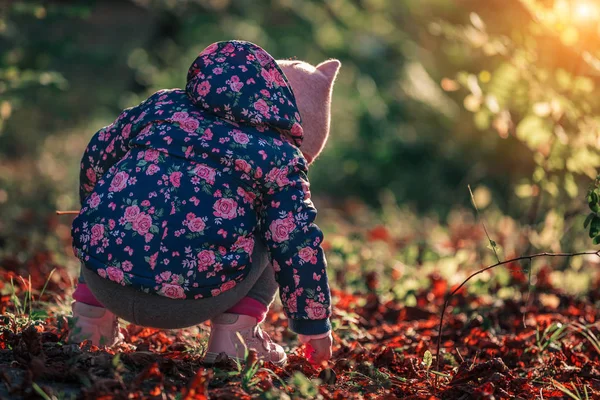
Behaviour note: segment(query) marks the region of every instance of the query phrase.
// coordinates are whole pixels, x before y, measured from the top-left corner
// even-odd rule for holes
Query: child
[[[75,324],[70,341],[89,339],[95,344],[112,344],[119,340],[117,317],[140,325],[166,329],[184,328],[211,319],[211,333],[205,362],[212,363],[221,351],[234,358],[243,358],[246,348],[254,348],[263,359],[279,364],[286,363],[286,354],[260,327],[278,288],[290,328],[314,350],[311,360],[317,364],[331,357],[330,296],[320,230],[313,222],[317,214],[309,195],[308,166],[320,153],[328,137],[331,92],[340,63],[332,59],[315,67],[299,61],[276,61],[260,47],[249,42],[231,41],[210,44],[189,68],[186,89],[161,90],[136,107],[125,110],[113,124],[100,130],[92,139],[82,159],[80,193],[82,208],[72,227],[75,254],[82,260],[82,277],[74,295],[73,312]]]

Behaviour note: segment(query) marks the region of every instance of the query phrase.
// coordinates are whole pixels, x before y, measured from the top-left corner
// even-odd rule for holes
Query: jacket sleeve
[[[108,170],[126,155],[129,150],[129,141],[138,134],[141,128],[138,123],[143,109],[151,100],[151,97],[139,105],[131,108],[125,109],[113,123],[99,130],[93,137],[89,143],[85,151],[81,161],[80,174],[80,184],[79,191],[81,204],[83,205],[85,200],[91,193],[94,189],[95,185]]]
[[[269,249],[276,279],[280,287],[280,294],[284,310],[289,320],[290,329],[299,334],[310,335],[323,334],[331,329],[329,318],[331,314],[330,292],[326,269],[326,261],[322,247],[323,234],[314,221],[318,212],[310,199],[310,195],[306,161],[301,157],[296,157],[289,165],[273,168],[265,177],[268,193],[264,196],[261,226],[263,236]]]

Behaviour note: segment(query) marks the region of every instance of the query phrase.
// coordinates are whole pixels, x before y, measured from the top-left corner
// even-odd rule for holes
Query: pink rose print
[[[232,76],[229,82],[230,87],[232,91],[237,92],[239,92],[244,85],[244,83],[242,82],[240,82],[239,78],[237,75],[233,75],[235,76]]]
[[[234,130],[233,133],[233,138],[235,142],[244,145],[248,143],[249,143],[249,136],[244,133],[240,131],[236,130]]]
[[[95,224],[91,229],[91,238],[92,244],[96,243],[103,238],[105,229],[103,224]]]
[[[149,257],[148,261],[150,266],[152,270],[156,267],[156,264],[158,256],[158,251],[151,256]]]
[[[176,122],[182,121],[188,119],[189,116],[187,112],[175,112],[171,118],[174,121],[178,121]]]
[[[254,52],[255,55],[261,65],[262,66],[263,66],[271,62],[271,57],[264,50],[260,49],[256,49]]]
[[[269,70],[265,69],[262,69],[261,71],[261,75],[268,83],[273,82],[274,79],[273,78]]]
[[[222,52],[226,53],[230,53],[234,51],[235,49],[232,43],[227,43],[227,44],[222,50]]]
[[[119,192],[124,189],[127,185],[127,181],[129,178],[129,176],[126,172],[122,171],[116,174],[113,178],[110,186],[109,191],[114,192]]]
[[[202,250],[198,255],[198,263],[199,271],[206,271],[208,267],[213,265],[216,261],[214,252],[209,250]]]
[[[300,250],[298,254],[301,259],[305,262],[313,264],[316,264],[317,258],[316,260],[317,251],[314,249],[309,247],[305,247]]]
[[[254,246],[254,239],[251,237],[239,237],[234,245],[234,248],[241,248],[248,254],[252,254],[252,253]]]
[[[266,82],[268,87],[271,87],[273,82],[274,83],[278,86],[283,87],[287,86],[285,81],[282,76],[276,68],[272,68],[268,70],[264,68],[261,72],[261,75]]]
[[[125,261],[121,263],[121,266],[124,271],[131,271],[133,267],[133,264],[129,261]]]
[[[213,215],[219,218],[228,219],[226,220],[234,219],[237,215],[237,203],[235,200],[228,198],[222,198],[216,201],[213,207],[214,210]]]
[[[265,116],[267,116],[269,111],[269,107],[267,103],[262,99],[260,99],[254,103],[254,108],[261,114]]]
[[[174,299],[182,299],[186,298],[184,290],[180,285],[167,284],[163,283],[160,292],[163,296]]]
[[[307,314],[309,319],[314,320],[325,319],[327,315],[327,310],[324,305],[314,301],[309,300],[307,301],[308,305],[305,307],[305,311]]]
[[[159,151],[153,149],[149,149],[145,151],[144,157],[145,161],[150,162],[154,162],[158,160],[160,154]]]
[[[251,168],[250,164],[246,161],[242,159],[237,159],[235,162],[235,169],[239,171],[242,171],[247,173],[250,172]]]
[[[269,182],[275,182],[280,187],[284,187],[289,184],[289,180],[287,176],[287,170],[284,166],[283,168],[274,168],[266,175],[265,179]]]
[[[242,187],[238,187],[237,192],[238,195],[244,198],[244,201],[247,203],[253,203],[256,198],[256,196],[254,193],[250,192],[246,192]]]
[[[278,219],[271,222],[269,229],[273,240],[278,243],[281,243],[289,240],[289,235],[295,228],[295,224],[288,218],[283,219]]]
[[[169,179],[171,183],[174,187],[180,187],[180,181],[183,174],[179,171],[176,171],[172,173],[171,174],[169,178]]]
[[[97,176],[96,178],[96,174],[92,168],[88,168],[86,171],[86,176],[87,178],[92,184],[96,182]]]
[[[279,272],[281,271],[281,267],[277,261],[278,260],[274,259],[272,261],[272,265],[275,272]]]
[[[108,278],[113,281],[119,283],[123,282],[124,275],[123,271],[117,268],[113,267],[108,267],[106,270]]]
[[[139,207],[135,205],[126,208],[124,216],[125,220],[129,222],[133,222],[136,218],[139,215],[140,211]]]
[[[101,201],[100,195],[99,197],[98,194],[94,192],[94,193],[91,194],[87,202],[91,209],[92,208],[97,208]]]
[[[211,290],[211,294],[214,298],[214,296],[218,296],[221,292],[221,290],[219,289],[213,289]]]
[[[188,118],[188,119],[181,121],[179,121],[180,127],[185,131],[189,133],[193,133],[194,132],[198,129],[199,125],[199,124],[198,120],[192,118]]]
[[[146,235],[149,231],[152,225],[152,219],[149,214],[141,213],[136,216],[135,220],[133,220],[132,225],[133,230],[142,236]]]
[[[275,68],[274,67],[271,71],[271,74],[276,84],[281,87],[286,87],[287,85],[284,79],[282,74]]]
[[[205,48],[201,54],[202,55],[207,56],[214,53],[218,50],[218,44],[216,43],[214,43]]]
[[[290,313],[296,313],[297,311],[297,297],[294,295],[292,295],[286,302],[286,304],[288,308]]]
[[[209,82],[207,81],[202,81],[198,86],[197,91],[200,96],[205,97],[210,91],[211,86]]]
[[[150,164],[147,169],[146,174],[151,176],[160,171],[160,167],[158,165],[154,164]]]
[[[199,164],[195,169],[195,174],[199,177],[203,179],[208,183],[210,184],[214,184],[215,180],[216,173],[215,169],[203,164]]]
[[[132,124],[128,124],[123,127],[121,134],[124,139],[128,139],[130,135],[132,126]]]
[[[161,273],[160,274],[158,277],[155,277],[156,281],[159,282],[168,281],[171,277],[172,273],[169,271],[165,271]]]
[[[213,136],[213,134],[209,127],[204,131],[202,138],[204,140],[208,140],[206,141],[212,140]]]
[[[100,270],[97,270],[98,275],[103,278],[106,278],[107,277],[106,270],[102,269],[98,269]]]
[[[200,217],[196,217],[188,221],[188,227],[191,232],[202,232],[205,228],[205,223]]]
[[[237,283],[235,280],[231,280],[222,284],[220,288],[221,293],[229,290],[235,287]]]
[[[290,133],[291,131],[292,136],[296,137],[300,137],[303,136],[303,129],[301,125],[299,123],[295,122],[292,127]]]
[[[303,193],[304,193],[304,200],[307,200],[311,198],[310,186],[308,182],[304,181],[302,181],[301,185]]]

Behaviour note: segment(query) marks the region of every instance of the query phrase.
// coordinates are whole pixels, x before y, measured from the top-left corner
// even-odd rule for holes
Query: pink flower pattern
[[[80,180],[81,213],[73,222],[73,243],[75,252],[85,265],[106,279],[173,299],[191,299],[215,296],[232,289],[247,276],[256,240],[263,240],[271,253],[282,300],[293,330],[307,320],[327,320],[330,314],[330,299],[321,232],[314,222],[316,211],[310,199],[307,163],[299,148],[303,132],[298,110],[287,80],[272,57],[258,46],[247,42],[229,41],[214,44],[206,48],[190,67],[186,88],[159,91],[139,105],[124,111],[113,124],[101,129],[91,140],[82,158]]]

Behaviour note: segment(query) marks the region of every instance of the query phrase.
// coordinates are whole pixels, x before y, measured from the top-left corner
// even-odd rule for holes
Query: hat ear
[[[341,62],[336,59],[331,59],[326,61],[325,61],[316,66],[316,69],[325,75],[331,83],[331,87],[334,81],[341,66]]]
[[[328,138],[330,123],[330,108],[333,85],[341,64],[338,60],[331,59],[323,62],[315,67],[307,63],[299,61],[278,61],[292,88],[302,120],[304,136],[300,149],[310,164],[318,156],[323,149]]]

